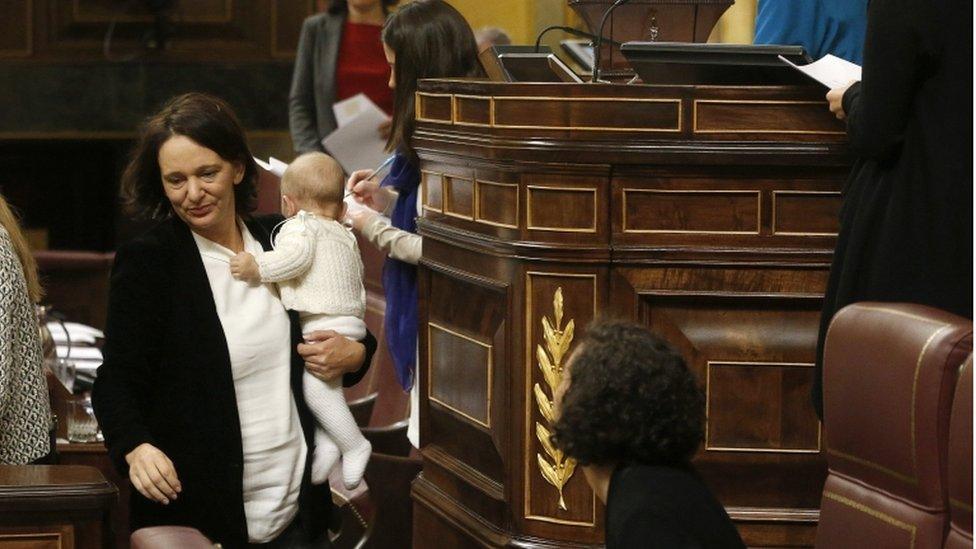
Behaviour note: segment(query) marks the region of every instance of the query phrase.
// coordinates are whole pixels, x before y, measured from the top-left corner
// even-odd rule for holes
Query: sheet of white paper
[[[337,127],[343,127],[361,113],[376,105],[363,93],[359,94],[333,104],[333,110],[337,123]]]
[[[783,56],[779,56],[780,60],[824,85],[830,89],[840,88],[852,81],[860,81],[862,72],[861,66],[828,53],[827,55],[815,62],[801,66],[794,64]]]
[[[265,162],[257,157],[253,157],[256,163],[263,169],[275,175],[279,178],[283,176],[285,170],[289,165],[273,157],[269,157],[269,162]]]
[[[67,322],[63,324],[67,330],[67,334],[73,343],[94,344],[97,338],[105,337],[103,332],[93,327],[77,323]],[[48,322],[47,327],[56,343],[67,343],[68,339],[61,324],[57,322]]]
[[[357,115],[344,126],[339,128],[323,139],[322,143],[326,151],[336,159],[347,173],[362,169],[374,169],[388,158],[388,154],[385,150],[386,141],[380,134],[377,128],[388,119],[386,114],[374,104],[370,103],[369,107]]]
[[[101,361],[103,357],[100,349],[96,347],[86,347],[72,346],[70,349],[70,356],[68,356],[68,346],[56,345],[57,356],[61,358],[68,358],[72,360],[84,360]]]
[[[71,359],[71,361],[74,365],[76,370],[79,371],[90,372],[92,376],[95,370],[102,364],[102,360],[77,360]]]

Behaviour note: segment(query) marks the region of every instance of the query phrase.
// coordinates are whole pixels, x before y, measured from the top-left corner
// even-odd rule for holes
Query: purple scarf
[[[397,380],[406,391],[414,384],[418,331],[418,305],[417,270],[416,266],[387,256],[383,272],[383,283],[386,300],[384,327],[389,350],[392,357]],[[419,170],[412,165],[408,157],[397,151],[389,173],[382,182],[380,186],[390,186],[399,193],[391,217],[393,227],[416,234],[417,196],[420,180]]]

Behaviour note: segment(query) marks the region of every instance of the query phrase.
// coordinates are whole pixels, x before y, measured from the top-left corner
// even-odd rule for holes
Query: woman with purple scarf
[[[472,30],[461,14],[443,0],[418,0],[404,6],[387,20],[382,35],[384,50],[391,69],[389,85],[394,91],[394,112],[388,148],[395,154],[390,173],[378,183],[372,170],[360,170],[351,174],[348,185],[356,200],[372,209],[348,213],[355,229],[388,255],[384,268],[383,281],[386,300],[385,333],[399,384],[411,393],[408,437],[413,447],[419,447],[418,391],[416,384],[418,317],[418,301],[416,267],[421,257],[422,239],[416,232],[416,218],[420,209],[420,161],[410,142],[415,128],[415,95],[418,79],[429,78],[482,76],[482,70],[477,58],[477,47]],[[386,211],[392,203],[393,208],[389,219],[377,212]]]

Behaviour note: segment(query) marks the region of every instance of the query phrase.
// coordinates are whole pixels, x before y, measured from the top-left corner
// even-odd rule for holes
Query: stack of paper
[[[804,74],[831,89],[841,88],[853,81],[861,81],[862,69],[859,65],[829,54],[817,61],[803,66],[796,65],[780,54],[779,59]]]
[[[336,159],[347,173],[362,169],[372,169],[384,162],[388,155],[386,151],[386,139],[380,134],[379,129],[390,117],[364,94],[360,94],[337,103],[332,107],[339,127],[321,141],[326,151]]]

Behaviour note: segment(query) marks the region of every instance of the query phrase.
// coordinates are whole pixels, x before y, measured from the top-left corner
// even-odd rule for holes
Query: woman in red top
[[[289,122],[294,148],[297,154],[312,151],[323,151],[321,140],[336,128],[336,122],[332,109],[334,103],[361,93],[365,94],[385,112],[392,113],[392,92],[388,87],[389,68],[385,58],[380,35],[389,8],[396,4],[398,0],[333,0],[329,11],[306,18],[301,32],[289,98]],[[390,129],[386,124],[377,129],[385,135]]]

